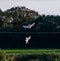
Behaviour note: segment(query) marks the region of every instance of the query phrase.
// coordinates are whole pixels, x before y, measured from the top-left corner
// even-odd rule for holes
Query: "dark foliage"
[[[34,10],[30,10],[31,9],[25,8],[25,7],[12,7],[12,8],[5,11],[4,12],[0,9],[0,32],[2,28],[4,31],[8,32],[7,30],[9,30],[9,32],[11,32],[11,30],[13,30],[13,32],[15,32],[15,28],[17,32],[19,31],[20,32],[23,31],[23,32],[27,32],[28,31],[28,32],[60,32],[60,16],[58,15],[57,16],[54,16],[54,15],[40,15],[36,12]],[[33,22],[35,22],[35,25],[31,29],[25,29],[22,27],[24,25],[32,24]],[[35,17],[37,17],[35,18]],[[8,28],[8,27],[10,27]],[[5,29],[7,29],[5,30]],[[10,20],[11,20],[11,21]],[[9,28],[10,28],[10,29]]]

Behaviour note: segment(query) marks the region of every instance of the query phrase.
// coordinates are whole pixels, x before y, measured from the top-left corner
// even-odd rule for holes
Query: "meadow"
[[[18,49],[20,50],[16,49],[9,49],[11,50],[6,49],[2,49],[1,51],[0,49],[0,61],[60,61],[60,49]]]

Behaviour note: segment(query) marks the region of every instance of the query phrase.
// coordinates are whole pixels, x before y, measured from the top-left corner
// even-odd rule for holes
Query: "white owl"
[[[23,25],[23,28],[31,28],[36,24],[34,23],[28,25],[27,26],[25,25]]]
[[[25,41],[26,43],[24,44],[28,44],[30,39],[31,39],[31,36],[27,37],[26,37]]]

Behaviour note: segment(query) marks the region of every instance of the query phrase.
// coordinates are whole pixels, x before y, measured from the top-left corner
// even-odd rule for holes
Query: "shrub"
[[[5,61],[6,53],[4,51],[0,50],[0,61]]]

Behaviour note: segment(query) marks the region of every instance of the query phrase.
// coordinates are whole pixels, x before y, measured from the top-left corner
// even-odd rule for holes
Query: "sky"
[[[34,10],[38,12],[39,14],[52,15],[60,15],[60,0],[0,0],[0,8],[4,11],[11,8],[11,7],[20,6],[24,6],[32,10]]]

